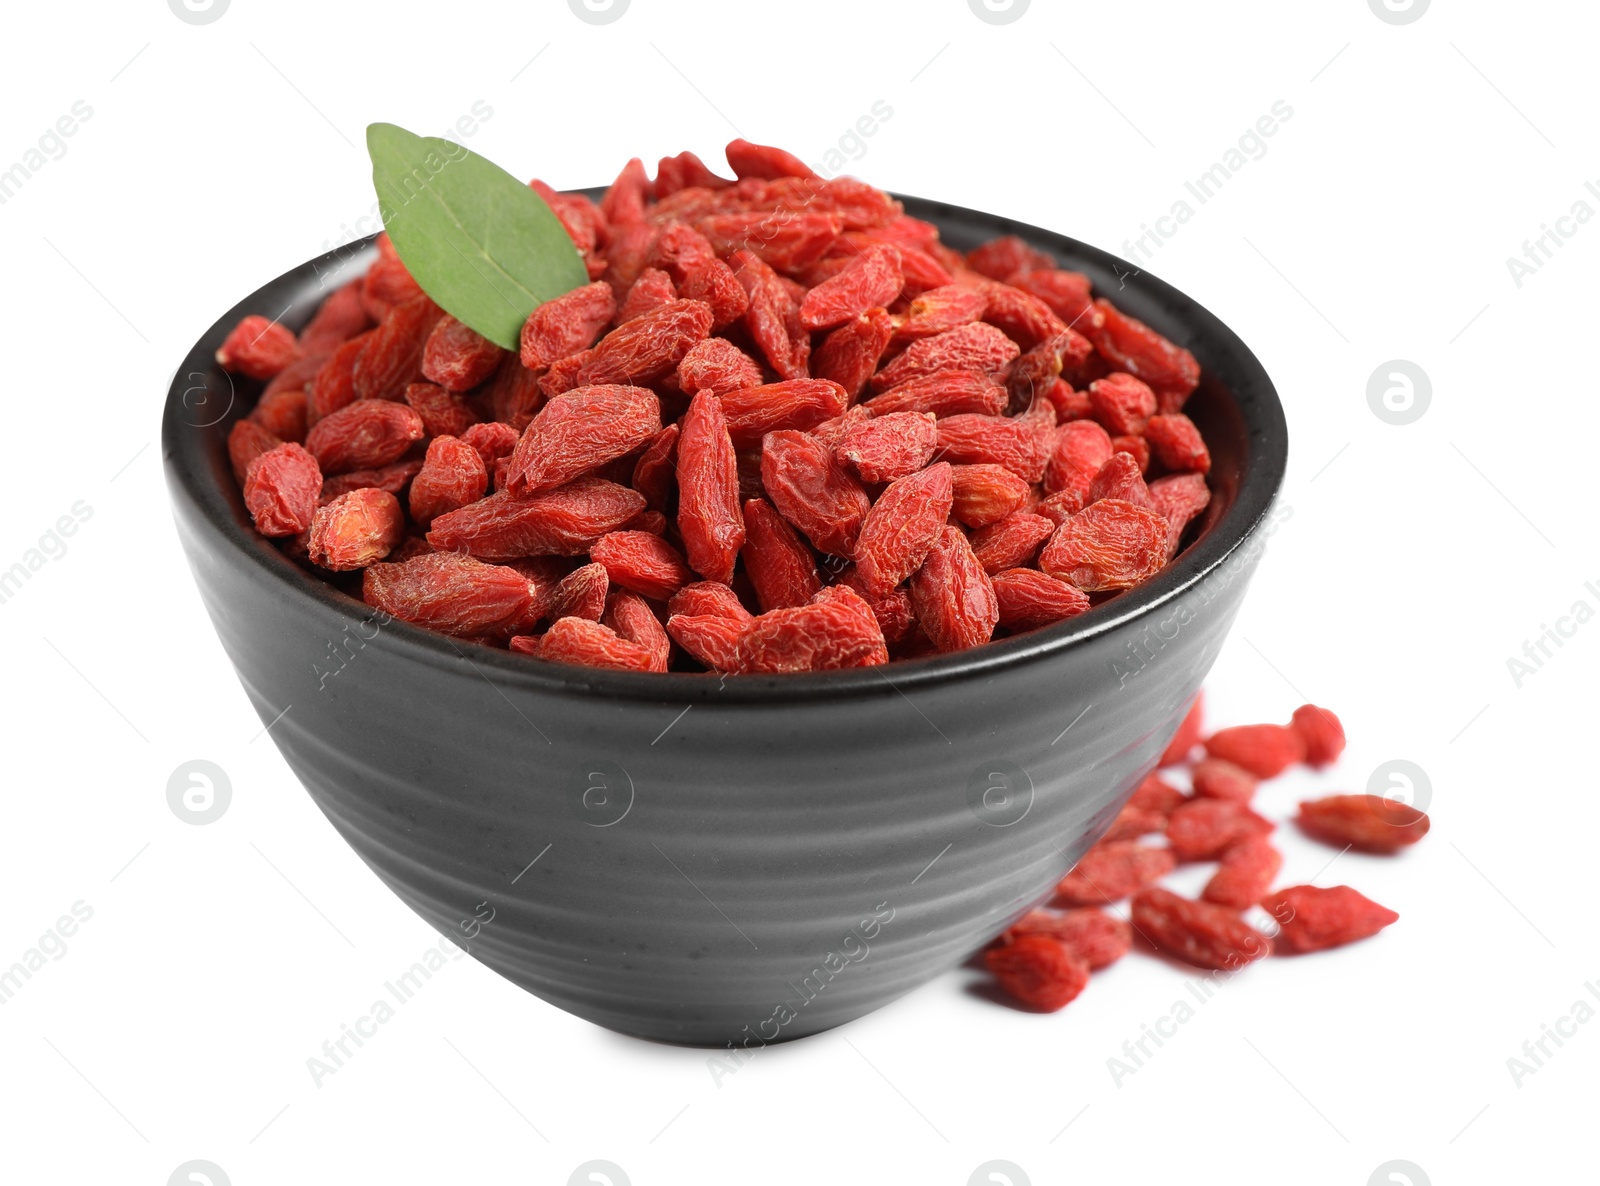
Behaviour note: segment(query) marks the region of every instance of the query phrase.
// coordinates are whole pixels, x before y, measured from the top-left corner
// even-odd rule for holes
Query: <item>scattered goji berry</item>
[[[1334,845],[1354,847],[1362,851],[1387,854],[1416,843],[1430,830],[1431,822],[1427,814],[1410,805],[1381,796],[1365,794],[1331,796],[1301,803],[1296,821],[1303,831],[1315,838]]]
[[[258,454],[247,466],[243,492],[244,503],[258,532],[269,537],[293,536],[309,529],[316,511],[323,479],[315,456],[300,445],[290,442]]]
[[[1129,920],[1134,930],[1167,955],[1201,968],[1232,971],[1272,953],[1274,942],[1250,926],[1233,910],[1208,902],[1188,900],[1160,887],[1148,887],[1133,897]]]
[[[1173,870],[1176,863],[1172,852],[1167,849],[1125,840],[1099,843],[1089,850],[1072,870],[1056,886],[1056,897],[1064,903],[1080,906],[1101,905],[1125,899]]]
[[[1306,754],[1305,743],[1299,732],[1289,727],[1271,724],[1231,726],[1218,731],[1205,740],[1206,751],[1211,757],[1224,759],[1263,779],[1272,779],[1289,767],[1303,760]]]
[[[259,380],[271,379],[301,357],[301,347],[293,332],[280,324],[265,317],[251,314],[245,317],[230,331],[216,352],[216,362],[225,369]]]
[[[1233,844],[1252,836],[1270,833],[1275,825],[1242,803],[1222,799],[1194,798],[1174,809],[1168,821],[1167,834],[1170,850],[1179,861],[1214,860]]]
[[[1179,789],[1166,781],[1157,774],[1150,774],[1142,781],[1129,800],[1129,805],[1157,813],[1166,818],[1178,807],[1188,801],[1188,797]]]
[[[1344,731],[1339,718],[1330,711],[1307,703],[1296,709],[1292,715],[1291,726],[1300,735],[1305,747],[1305,762],[1316,768],[1332,763],[1343,752],[1346,742]]]
[[[1258,780],[1253,774],[1231,762],[1215,758],[1207,758],[1195,764],[1191,774],[1193,788],[1196,795],[1205,798],[1220,799],[1243,803],[1248,803],[1253,797],[1258,786]]]
[[[1238,910],[1244,910],[1260,901],[1269,890],[1283,863],[1283,857],[1265,836],[1254,836],[1236,842],[1222,853],[1218,870],[1205,885],[1201,896],[1206,901]]]
[[[1328,949],[1370,937],[1398,920],[1399,915],[1347,886],[1323,888],[1304,885],[1279,890],[1265,899],[1261,905],[1278,921],[1279,929],[1275,942],[1279,952],[1302,954]]]
[[[1185,761],[1202,737],[1204,725],[1204,693],[1197,693],[1194,698],[1179,726],[1161,757],[1158,765],[1165,767]]]
[[[1017,936],[1011,943],[989,949],[984,956],[985,965],[1008,995],[1036,1010],[1051,1012],[1061,1009],[1077,997],[1088,983],[1090,967],[1077,957],[1068,945],[1051,934],[1030,933]]]
[[[1012,943],[1026,935],[1047,935],[1059,941],[1092,971],[1101,970],[1124,956],[1131,949],[1132,931],[1126,922],[1108,915],[1102,910],[1090,907],[1062,911],[1034,910],[1014,924],[996,942],[1000,944]]]

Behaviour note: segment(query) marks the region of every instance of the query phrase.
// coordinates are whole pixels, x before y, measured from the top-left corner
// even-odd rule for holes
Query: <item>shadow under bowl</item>
[[[244,313],[277,313],[292,328],[371,253],[369,240],[299,266],[242,301],[199,339],[172,383],[163,423],[163,455],[179,535],[218,637],[273,740],[322,811],[370,868],[412,909],[495,971],[559,1008],[628,1035],[693,1045],[757,1044],[809,1035],[860,1017],[953,967],[1042,898],[1101,834],[1166,745],[1219,651],[1258,559],[1288,455],[1284,415],[1269,376],[1244,344],[1205,308],[1151,276],[1099,250],[1044,230],[926,200],[905,198],[906,212],[938,224],[946,242],[963,250],[1000,234],[1016,234],[1093,279],[1096,289],[1197,356],[1205,377],[1186,409],[1203,430],[1213,455],[1212,502],[1177,559],[1151,581],[1069,621],[970,651],[876,668],[779,677],[625,673],[551,664],[393,622],[295,564],[253,531],[226,458],[226,432],[259,393],[259,385],[232,381],[212,360],[224,335]]]

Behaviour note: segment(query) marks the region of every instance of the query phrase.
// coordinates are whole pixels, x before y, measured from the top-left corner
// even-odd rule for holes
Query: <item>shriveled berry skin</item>
[[[1235,843],[1251,837],[1270,833],[1275,825],[1242,803],[1219,799],[1196,798],[1174,809],[1169,819],[1167,833],[1170,850],[1177,859],[1187,861],[1215,859]]]
[[[263,393],[248,418],[284,441],[305,442],[308,426],[308,407],[306,395],[302,390],[280,390],[271,394]]]
[[[318,509],[309,528],[308,555],[313,564],[334,571],[350,571],[364,568],[388,555],[404,535],[404,515],[394,495],[382,490],[368,487],[343,494]]]
[[[425,344],[422,359],[422,373],[425,378],[451,392],[466,392],[489,378],[497,368],[507,351],[446,313],[435,325]]]
[[[1053,269],[1056,261],[1047,254],[1031,246],[1016,235],[1006,235],[991,240],[966,253],[966,266],[973,271],[995,280],[1005,281],[1015,272],[1035,269]]]
[[[644,314],[607,333],[593,348],[571,357],[576,361],[570,373],[561,375],[558,383],[554,369],[540,383],[546,394],[553,395],[576,387],[594,384],[652,384],[673,371],[691,348],[709,336],[713,320],[712,307],[699,300],[677,300]]]
[[[776,220],[767,212],[751,211],[712,215],[696,222],[697,228],[711,240],[719,252],[750,251],[772,268],[784,272],[798,271],[816,262],[827,252],[843,228],[843,220],[835,214],[815,213],[793,214],[786,219]]]
[[[1231,909],[1211,903],[1188,900],[1158,886],[1141,890],[1133,899],[1130,920],[1134,929],[1166,954],[1198,967],[1217,970],[1235,970],[1273,952],[1273,941],[1251,927]]]
[[[743,673],[805,672],[878,665],[888,662],[886,645],[876,619],[867,603],[849,587],[833,586],[821,591],[807,605],[770,611],[758,616],[740,636],[737,655],[737,670]]]
[[[354,366],[366,346],[369,334],[363,333],[341,344],[325,359],[311,383],[306,389],[308,401],[308,420],[312,425],[321,418],[348,405],[356,399],[354,383]]]
[[[521,640],[523,636],[511,639],[511,650],[532,654],[549,661],[634,671],[650,671],[654,660],[651,652],[645,647],[621,637],[598,621],[570,616],[557,619],[543,636],[538,637],[536,649]]]
[[[615,632],[618,636],[643,648],[649,655],[649,671],[667,672],[671,650],[671,640],[663,625],[645,600],[637,594],[626,590],[619,590],[610,594],[602,623]]]
[[[249,464],[257,457],[284,443],[281,439],[264,427],[248,419],[236,421],[230,430],[227,443],[230,466],[237,482],[243,485]]]
[[[801,327],[811,332],[828,330],[843,324],[872,308],[886,306],[898,298],[904,283],[900,251],[893,246],[880,245],[870,247],[855,256],[835,275],[810,289],[800,306],[799,315]]]
[[[1277,950],[1283,953],[1303,954],[1351,943],[1371,936],[1398,920],[1397,913],[1372,901],[1347,885],[1324,888],[1302,885],[1279,890],[1265,899],[1261,904],[1277,920],[1280,929],[1275,941]]]
[[[1144,435],[1154,456],[1166,469],[1176,472],[1208,473],[1211,463],[1209,451],[1197,428],[1188,417],[1180,413],[1151,416],[1144,428]]]
[[[844,412],[848,402],[848,395],[839,384],[824,379],[795,379],[729,391],[719,397],[733,445],[740,450],[758,447],[767,432],[809,429]]]
[[[1162,768],[1184,761],[1199,742],[1203,733],[1204,721],[1204,702],[1203,693],[1197,693],[1192,704],[1159,761]]]
[[[1247,803],[1252,799],[1258,786],[1258,779],[1245,769],[1222,759],[1208,757],[1194,766],[1191,777],[1195,794],[1200,797]]]
[[[1092,416],[1112,435],[1142,435],[1148,419],[1155,414],[1157,406],[1156,398],[1149,386],[1134,376],[1121,372],[1115,372],[1088,385],[1088,394]]]
[[[523,432],[511,457],[506,488],[514,493],[535,493],[561,486],[645,445],[662,429],[658,397],[647,388],[617,385],[594,385],[577,388],[552,398]]]
[[[437,305],[425,295],[419,295],[393,307],[364,341],[364,345],[352,364],[351,381],[355,400],[399,400],[407,385],[420,377],[423,354],[427,340],[435,324],[443,314]]]
[[[719,394],[762,385],[761,367],[735,344],[723,338],[709,338],[692,347],[679,362],[676,372],[679,386],[685,395],[692,396],[703,390]]]
[[[243,493],[244,502],[258,532],[269,537],[293,536],[309,529],[316,511],[323,478],[314,455],[298,444],[285,443],[256,456],[247,467]]]
[[[1125,921],[1112,917],[1099,908],[1072,908],[1064,912],[1034,910],[1014,924],[995,941],[997,945],[1012,943],[1026,935],[1043,934],[1058,940],[1093,971],[1101,970],[1118,960],[1131,949],[1132,931]]]
[[[836,459],[854,470],[868,484],[878,484],[893,481],[919,471],[928,464],[937,446],[938,436],[935,417],[928,413],[902,412],[867,418],[846,424],[835,445]]]
[[[1346,740],[1341,721],[1331,711],[1311,704],[1305,704],[1296,709],[1292,715],[1291,726],[1300,736],[1305,748],[1304,762],[1315,767],[1322,767],[1335,761],[1345,748]]]
[[[811,360],[811,368],[815,377],[838,383],[852,400],[861,396],[891,339],[894,327],[890,314],[883,307],[873,307],[849,320],[827,334]]]
[[[274,321],[258,315],[247,315],[231,330],[216,353],[216,362],[226,370],[260,380],[269,380],[301,357],[301,348],[293,332]]]
[[[666,628],[670,636],[685,652],[712,671],[731,673],[739,670],[739,644],[751,623],[719,614],[673,614],[667,621]]]
[[[1028,481],[1003,466],[987,463],[970,465],[952,465],[952,514],[957,521],[969,527],[979,528],[996,523],[1019,510],[1028,496],[1030,488]]]
[[[1263,779],[1272,778],[1305,758],[1305,744],[1299,732],[1289,727],[1271,724],[1229,726],[1206,738],[1205,745],[1208,755],[1228,761]]]
[[[450,436],[439,436],[430,441],[421,469],[412,481],[408,497],[411,516],[426,531],[436,517],[482,499],[487,489],[488,473],[481,455],[463,440]]]
[[[358,278],[341,286],[322,304],[299,334],[299,343],[303,356],[317,356],[327,353],[370,328],[373,322],[364,309],[361,299],[362,280]]]
[[[1062,523],[1039,557],[1040,569],[1089,592],[1129,588],[1153,576],[1166,562],[1167,521],[1151,510],[1117,499],[1105,499],[1091,504]]]
[[[1149,484],[1148,490],[1151,507],[1167,520],[1167,556],[1169,560],[1177,553],[1185,528],[1210,502],[1210,492],[1202,474],[1185,474],[1166,477]]]
[[[1104,298],[1095,301],[1094,309],[1100,314],[1100,325],[1083,328],[1098,353],[1116,369],[1139,378],[1157,393],[1158,409],[1163,412],[1178,412],[1199,381],[1200,367],[1191,352],[1173,344],[1141,322],[1120,312]]]
[[[813,552],[796,530],[764,499],[752,499],[744,502],[743,511],[746,536],[741,555],[762,610],[767,611],[806,604],[822,588]]]
[[[872,506],[862,524],[854,554],[857,570],[869,595],[882,596],[919,569],[944,530],[952,500],[950,464],[941,462],[892,482]]]
[[[798,306],[789,295],[780,278],[769,264],[752,251],[741,249],[733,252],[727,260],[747,295],[749,303],[742,325],[780,379],[806,378],[810,339],[798,325]]]
[[[956,369],[973,370],[998,379],[1020,352],[1018,345],[1001,330],[982,322],[975,322],[914,342],[872,378],[874,391],[882,392],[914,379],[926,377],[942,370]]]
[[[1043,543],[1053,534],[1056,525],[1042,516],[1018,511],[973,532],[970,540],[974,553],[991,577],[1000,572],[1026,565],[1032,560]],[[1087,597],[1078,596],[1087,606]]]
[[[569,617],[598,621],[602,617],[610,590],[609,578],[605,565],[596,562],[580,566],[561,578],[550,592],[544,614],[553,620]]]
[[[423,421],[417,412],[405,404],[386,400],[359,400],[317,421],[306,435],[306,448],[315,457],[324,473],[331,474],[386,465],[398,459],[424,435]]]
[[[1075,587],[1037,570],[1021,568],[1013,568],[996,573],[991,580],[997,602],[1000,624],[1013,631],[1031,630],[1076,616],[1089,608],[1089,597]]]
[[[505,490],[436,518],[427,538],[436,549],[466,552],[487,561],[544,555],[584,555],[601,536],[622,527],[644,508],[644,498],[636,492],[601,478],[585,477],[552,491],[516,496]]]
[[[1296,822],[1308,835],[1333,845],[1350,846],[1365,852],[1388,854],[1418,842],[1429,830],[1432,823],[1426,814],[1407,804],[1375,795],[1354,794],[1331,796],[1301,803]]]
[[[492,635],[510,629],[526,618],[533,603],[534,591],[528,579],[512,568],[490,564],[450,551],[439,551],[396,563],[380,563],[369,566],[363,575],[363,598],[366,603],[414,624],[458,636]]]
[[[1109,434],[1099,424],[1089,420],[1075,420],[1057,428],[1044,477],[1044,488],[1049,493],[1071,491],[1086,501],[1094,479],[1114,452]]]
[[[959,414],[945,417],[937,421],[938,455],[954,464],[999,464],[1030,483],[1040,481],[1049,459],[1053,436],[1050,426],[1024,416],[1012,417]]]
[[[761,477],[767,495],[784,518],[800,530],[819,551],[839,556],[852,556],[871,502],[864,488],[835,461],[830,448],[809,434],[792,430],[769,433],[762,444]]]
[[[626,530],[603,535],[589,551],[592,559],[603,565],[612,584],[654,600],[665,601],[681,588],[696,578],[682,556],[671,544],[648,531]]]
[[[615,324],[623,324],[678,298],[680,294],[670,275],[666,271],[652,267],[644,269],[629,288],[620,308],[615,316]]]
[[[318,505],[323,505],[342,495],[358,489],[371,488],[382,490],[400,498],[421,470],[424,461],[420,458],[411,458],[373,469],[349,471],[326,478],[323,482]]]
[[[677,445],[679,502],[677,521],[690,567],[707,579],[726,583],[731,580],[737,555],[745,540],[744,522],[740,506],[737,462],[720,398],[706,390],[695,395],[682,421]]]
[[[1223,852],[1218,870],[1207,883],[1202,892],[1204,900],[1239,910],[1245,909],[1261,900],[1268,892],[1283,863],[1283,857],[1265,836],[1254,836],[1235,843]]]
[[[1127,452],[1114,452],[1095,476],[1086,499],[1086,505],[1104,499],[1117,499],[1148,509],[1154,510],[1146,484],[1141,474],[1137,460]]]
[[[403,396],[406,404],[416,411],[423,423],[424,435],[429,437],[443,435],[459,436],[479,420],[476,413],[464,395],[451,392],[432,382],[408,383]]]
[[[1091,284],[1088,277],[1081,273],[1050,267],[1037,268],[1024,268],[1005,277],[1006,282],[1040,299],[1059,317],[1070,326],[1078,327],[1080,332],[1085,332],[1081,323],[1084,316],[1092,307]]]
[[[1173,870],[1175,861],[1171,852],[1165,849],[1132,841],[1103,841],[1089,850],[1074,869],[1059,882],[1056,888],[1056,897],[1064,903],[1081,906],[1097,905],[1121,901]]]
[[[496,461],[511,454],[519,438],[518,432],[510,424],[497,421],[490,421],[469,426],[460,436],[461,441],[476,449],[487,471]]]
[[[937,650],[944,652],[960,650],[989,641],[1000,616],[993,584],[974,555],[964,533],[958,527],[944,526],[936,538],[920,568],[911,576],[908,591],[920,625]]]
[[[1052,1012],[1063,1008],[1079,995],[1090,979],[1090,967],[1077,957],[1068,945],[1052,935],[1041,933],[1028,933],[1017,936],[1013,942],[989,949],[984,956],[985,965],[1006,993],[1021,1003],[1039,1011]]]
[[[745,606],[735,591],[728,585],[711,581],[697,581],[683,587],[670,599],[667,607],[669,616],[713,616],[726,618],[745,626],[755,617]]]
[[[866,403],[875,416],[904,411],[930,412],[938,416],[964,414],[999,415],[1007,405],[1007,390],[989,374],[976,369],[948,368],[911,378],[887,388]]]

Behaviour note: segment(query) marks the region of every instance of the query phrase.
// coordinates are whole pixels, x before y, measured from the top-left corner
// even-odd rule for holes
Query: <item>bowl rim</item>
[[[1099,292],[1104,279],[1137,274],[1143,294],[1183,325],[1190,346],[1202,343],[1226,353],[1237,374],[1228,395],[1247,435],[1247,460],[1230,507],[1155,577],[1074,618],[963,651],[892,662],[888,665],[806,673],[711,678],[710,673],[645,673],[562,664],[483,645],[393,619],[381,628],[386,643],[429,665],[459,670],[462,659],[497,686],[625,701],[738,704],[765,704],[900,694],[965,679],[996,676],[1012,668],[1053,658],[1182,598],[1225,565],[1251,538],[1270,511],[1284,480],[1288,453],[1287,427],[1280,397],[1261,362],[1226,324],[1188,295],[1123,259],[1070,237],[1012,219],[933,200],[897,194],[909,214],[931,221],[967,219],[995,235],[1015,234],[1068,260],[1062,265],[1089,272]],[[269,290],[298,288],[326,268],[340,269],[374,248],[376,234],[341,245],[291,269],[240,301],[200,337],[174,375],[163,409],[162,447],[171,498],[186,500],[218,540],[259,568],[262,581],[276,581],[286,595],[307,597],[355,626],[370,618],[373,609],[304,569],[242,524],[225,491],[212,479],[204,432],[227,419],[229,409],[205,425],[182,419],[196,371],[232,382],[214,363],[214,350],[239,317],[266,307],[261,298]]]

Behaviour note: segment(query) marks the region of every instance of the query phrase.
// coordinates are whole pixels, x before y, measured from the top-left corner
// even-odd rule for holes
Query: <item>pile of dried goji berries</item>
[[[1162,768],[1188,764],[1192,792],[1186,793],[1156,773],[1145,779],[1103,837],[1058,884],[1050,908],[1035,910],[1012,926],[984,953],[983,962],[1010,996],[1038,1010],[1060,1010],[1083,990],[1092,972],[1113,963],[1141,940],[1144,947],[1197,967],[1232,972],[1266,955],[1313,952],[1367,938],[1397,920],[1398,915],[1347,886],[1321,888],[1307,885],[1271,890],[1284,860],[1269,838],[1277,825],[1250,808],[1258,784],[1301,762],[1319,768],[1333,762],[1346,746],[1343,728],[1333,712],[1307,704],[1296,710],[1290,723],[1225,727],[1202,740],[1202,705],[1199,697],[1160,761]],[[1390,854],[1419,841],[1429,828],[1429,816],[1409,805],[1372,795],[1338,795],[1301,803],[1296,822],[1305,834],[1338,848]],[[1185,898],[1154,884],[1182,863],[1217,862],[1198,900]],[[1112,916],[1103,907],[1131,899],[1126,920]],[[1255,908],[1262,909],[1266,934],[1244,916]],[[1196,745],[1203,745],[1204,757],[1189,763]],[[1164,834],[1164,846],[1143,838]]]
[[[852,179],[820,179],[789,153],[736,140],[726,150],[737,182],[718,177],[690,152],[662,160],[653,183],[634,159],[598,203],[531,182],[560,218],[586,262],[591,282],[535,309],[513,354],[444,313],[418,286],[384,237],[368,274],[333,293],[299,334],[257,315],[243,319],[217,353],[222,366],[267,383],[255,409],[232,429],[228,451],[256,527],[300,561],[328,574],[362,571],[362,597],[389,614],[423,626],[547,659],[647,671],[791,672],[856,666],[970,647],[1062,620],[1151,577],[1177,553],[1185,528],[1209,503],[1207,445],[1181,407],[1200,379],[1195,357],[1091,293],[1089,280],[1012,236],[960,254],[884,192]]]

